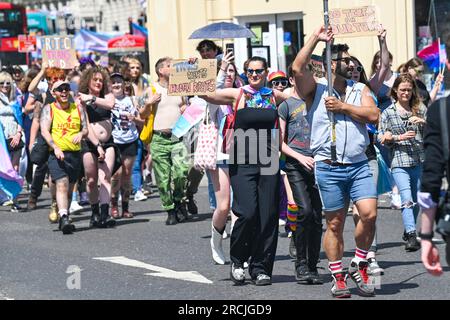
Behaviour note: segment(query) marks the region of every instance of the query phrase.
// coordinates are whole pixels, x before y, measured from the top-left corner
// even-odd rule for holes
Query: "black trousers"
[[[310,269],[315,269],[320,254],[322,233],[322,205],[318,188],[315,182],[314,173],[306,170],[295,159],[287,159],[285,169],[293,194],[295,202],[299,209],[297,217],[297,228],[295,234],[295,241],[297,252],[296,268],[299,264],[307,263]]]
[[[33,177],[30,193],[30,197],[31,196],[36,199],[41,195],[45,178],[48,171],[48,166],[47,162],[37,166]]]
[[[278,238],[278,217],[279,195],[279,185],[280,177],[279,172],[274,175],[265,175],[261,174],[261,168],[254,165],[229,165],[231,184],[233,191],[233,212],[238,218],[234,225],[232,235],[231,233],[230,254],[231,262],[239,266],[250,259],[249,264],[249,273],[254,280],[261,273],[272,276],[273,267],[275,258]]]

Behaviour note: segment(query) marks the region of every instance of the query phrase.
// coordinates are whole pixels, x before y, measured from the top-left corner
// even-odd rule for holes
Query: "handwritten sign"
[[[55,67],[63,69],[71,69],[75,67],[78,63],[75,50],[74,38],[67,36],[45,36],[41,38],[42,54],[43,62],[47,62],[50,67]]]
[[[37,44],[36,38],[35,36],[19,35],[18,38],[19,43],[18,48],[18,52],[22,53],[35,52],[37,49],[36,42]]]
[[[357,37],[377,35],[380,23],[378,17],[378,8],[375,6],[364,6],[366,7],[361,7],[346,9],[330,9],[329,14],[330,20],[330,24],[336,37]]]
[[[196,64],[191,64],[186,60],[176,60],[172,61],[172,65],[170,71],[168,94],[171,96],[184,96],[207,95],[213,94],[216,90],[217,60],[215,59],[204,59],[202,60],[198,60]]]

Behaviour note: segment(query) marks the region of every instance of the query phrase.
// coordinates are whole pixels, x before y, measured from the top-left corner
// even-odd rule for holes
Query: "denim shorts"
[[[376,185],[367,160],[354,164],[342,166],[337,166],[328,164],[322,161],[317,161],[315,167],[315,175],[321,198],[324,212],[330,212],[335,211],[348,207],[350,199],[354,203],[360,200],[367,199],[377,199],[377,194]]]

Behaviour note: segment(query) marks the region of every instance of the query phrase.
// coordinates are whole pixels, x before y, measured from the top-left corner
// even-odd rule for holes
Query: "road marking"
[[[133,267],[140,268],[152,271],[157,273],[145,273],[145,275],[166,278],[188,281],[207,284],[212,284],[213,282],[206,278],[196,271],[186,271],[180,272],[156,266],[152,265],[136,260],[125,258],[127,257],[120,256],[116,257],[104,257],[92,258],[96,260],[105,261],[117,264]]]

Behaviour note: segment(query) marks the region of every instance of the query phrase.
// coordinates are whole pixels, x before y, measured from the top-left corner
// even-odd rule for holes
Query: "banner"
[[[170,70],[170,75],[168,93],[171,96],[182,96],[209,95],[213,94],[216,90],[217,60],[215,59],[200,59],[195,64],[191,64],[186,60],[175,60],[172,62],[172,66]]]
[[[18,38],[19,43],[18,50],[20,53],[24,53],[35,52],[37,49],[37,41],[35,36],[19,35]]]
[[[330,19],[330,23],[336,38],[341,37],[357,37],[377,35],[380,23],[378,16],[378,8],[375,6],[366,6],[362,7],[343,9],[330,9],[329,15]]]
[[[42,54],[43,62],[47,62],[49,67],[57,67],[63,69],[71,69],[75,67],[78,63],[76,56],[74,38],[70,36],[41,36]]]

